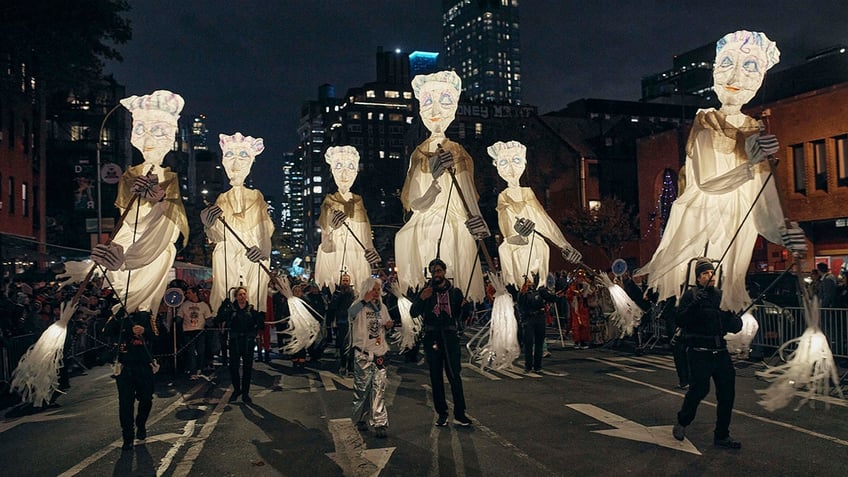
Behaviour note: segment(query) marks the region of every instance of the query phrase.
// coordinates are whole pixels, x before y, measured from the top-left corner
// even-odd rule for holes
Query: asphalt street
[[[848,402],[833,398],[794,410],[794,406],[772,413],[758,406],[756,390],[767,386],[754,375],[769,362],[737,362],[737,399],[730,433],[744,445],[737,451],[713,448],[714,396],[710,395],[702,404],[684,442],[673,440],[670,430],[682,400],[671,356],[658,350],[639,356],[624,347],[577,350],[552,338],[542,374],[525,374],[519,367],[493,372],[466,363],[462,372],[472,427],[436,427],[426,363],[408,363],[397,355],[390,358],[388,395],[389,435],[384,439],[376,438],[373,431],[358,432],[350,418],[353,379],[337,377],[335,361],[330,355],[299,372],[285,359],[255,364],[252,404],[227,402],[232,390],[226,368],[219,368],[210,381],[192,381],[182,376],[158,376],[147,440],[130,451],[121,451],[116,389],[107,366],[95,367],[71,379],[71,388],[46,409],[17,404],[0,411],[0,458],[4,476],[69,476],[144,475],[183,476],[373,475],[392,476],[693,475],[843,475],[848,461]]]

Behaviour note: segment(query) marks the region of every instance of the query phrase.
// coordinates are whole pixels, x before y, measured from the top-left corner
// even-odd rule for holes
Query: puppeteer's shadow
[[[317,429],[310,429],[297,422],[286,420],[270,412],[261,406],[254,404],[241,406],[241,410],[246,418],[264,432],[270,441],[253,439],[253,443],[266,466],[269,465],[281,472],[285,472],[292,469],[310,469],[311,474],[325,476],[342,475],[341,470],[325,453],[334,452],[333,448],[327,448],[327,436]]]

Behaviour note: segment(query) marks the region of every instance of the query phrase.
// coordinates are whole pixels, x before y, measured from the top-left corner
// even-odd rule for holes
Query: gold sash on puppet
[[[427,151],[431,140],[430,138],[419,145],[413,152],[410,159],[410,165],[404,185],[401,194],[401,200],[403,205],[406,210],[411,210],[410,202],[416,198],[409,198],[409,187],[417,172],[431,174],[430,164],[429,159],[439,153]],[[473,161],[471,157],[461,145],[448,139],[444,139],[441,143],[442,148],[448,152],[452,153],[454,161],[454,169],[456,174],[467,171],[473,179],[474,172],[473,167]],[[476,190],[466,191],[461,191],[466,194],[466,198],[476,203],[479,197]],[[469,197],[468,194],[473,194],[473,197]]]

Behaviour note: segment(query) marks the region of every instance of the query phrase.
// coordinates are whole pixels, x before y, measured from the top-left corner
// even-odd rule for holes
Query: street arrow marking
[[[61,410],[52,410],[46,412],[23,416],[18,418],[13,418],[5,422],[0,423],[0,434],[19,425],[29,423],[45,422],[74,417],[78,414],[57,414]]]
[[[589,404],[570,404],[566,406],[616,428],[616,429],[593,431],[600,434],[648,443],[685,452],[701,455],[697,448],[687,439],[678,442],[672,435],[672,426],[659,426],[647,427],[597,407]]]
[[[325,454],[343,469],[343,474],[347,477],[379,476],[396,447],[391,447],[376,449],[367,449],[363,439],[349,418],[333,419],[329,421],[329,429],[332,433],[336,452]]]

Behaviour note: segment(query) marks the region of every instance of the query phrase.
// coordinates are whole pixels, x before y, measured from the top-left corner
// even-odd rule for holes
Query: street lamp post
[[[101,184],[102,180],[101,175],[101,160],[102,136],[106,121],[122,104],[118,103],[107,112],[102,121],[98,132],[96,144],[96,171],[95,171],[97,179],[96,185],[97,199],[97,242],[99,245],[102,235],[102,207]]]

